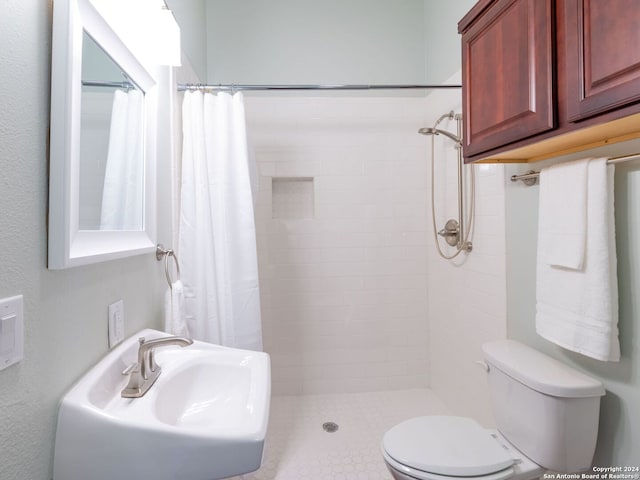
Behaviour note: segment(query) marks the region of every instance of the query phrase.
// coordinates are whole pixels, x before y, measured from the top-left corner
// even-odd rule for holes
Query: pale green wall
[[[461,53],[457,23],[474,4],[476,0],[331,0],[323,2],[308,0],[272,0],[267,2],[251,0],[166,0],[181,27],[183,50],[192,68],[203,81],[216,83],[442,83],[460,69]]]
[[[194,71],[203,82],[205,81],[207,72],[206,61],[206,34],[206,11],[205,0],[166,0],[167,5],[172,11],[181,29],[181,46],[183,51],[183,55],[186,55],[186,60]]]
[[[208,26],[208,83],[280,83],[284,84],[349,83],[420,83],[424,81],[425,62],[423,30],[423,0],[328,0],[320,2],[315,0],[278,0],[262,1],[240,0],[207,0]]]
[[[640,308],[640,248],[640,163],[616,165],[615,202],[620,315],[619,323],[622,358],[620,363],[602,362],[565,350],[539,337],[535,331],[535,269],[538,209],[538,186],[530,187],[509,182],[506,189],[508,336],[530,345],[601,380],[608,391],[601,404],[599,436],[594,465],[605,466],[637,466],[640,458],[640,327],[638,323]],[[640,151],[640,142],[636,141],[626,145],[600,149],[588,154],[583,153],[563,158],[570,159],[591,156],[612,156]],[[508,167],[508,176],[528,170],[531,166],[519,167]],[[536,164],[538,170],[542,165]]]
[[[424,13],[425,47],[424,53],[425,63],[425,82],[430,83],[442,83],[448,79],[461,68],[461,44],[460,37],[457,32],[457,23],[472,7],[477,0],[424,0]]]
[[[58,403],[66,390],[107,351],[107,305],[119,299],[124,299],[126,334],[131,335],[141,328],[160,325],[163,285],[162,267],[152,254],[62,271],[46,270],[47,247],[48,139],[51,44],[51,0],[4,0],[0,20],[0,145],[0,298],[20,294],[24,295],[25,357],[23,361],[0,372],[0,479],[5,480],[49,480],[51,473],[54,435]],[[160,168],[159,191],[167,194],[167,158],[163,158]],[[160,240],[171,243],[167,222],[160,217]]]

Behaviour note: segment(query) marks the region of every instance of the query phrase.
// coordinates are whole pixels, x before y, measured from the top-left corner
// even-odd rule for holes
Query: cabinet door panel
[[[463,98],[465,110],[464,127],[465,156],[477,154],[554,128],[554,115],[555,89],[553,63],[553,9],[551,0],[499,0],[474,24],[463,35]]]
[[[576,121],[640,101],[640,5],[637,0],[565,0],[565,26],[567,33],[566,37],[567,111],[569,121]]]

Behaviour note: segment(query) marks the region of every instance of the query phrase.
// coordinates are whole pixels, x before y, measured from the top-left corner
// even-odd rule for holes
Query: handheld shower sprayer
[[[462,116],[451,111],[439,118],[432,127],[425,127],[418,130],[419,134],[432,136],[431,147],[432,158],[431,169],[432,222],[434,235],[438,252],[444,259],[453,259],[464,251],[469,253],[472,249],[472,243],[469,239],[474,219],[475,201],[474,203],[475,191],[474,171],[470,166],[469,218],[465,225],[464,211],[465,207],[465,176],[463,171],[464,163],[462,155],[462,147],[461,130]],[[443,135],[453,141],[458,152],[457,156],[458,164],[458,220],[454,219],[448,220],[444,228],[439,231],[436,226],[435,203],[435,167],[435,155],[434,138],[438,135]],[[457,124],[457,134],[441,129],[436,127],[445,119],[455,120]],[[438,240],[438,235],[443,237],[448,244],[456,249],[455,253],[448,255],[441,250]]]
[[[439,118],[432,127],[428,127],[420,128],[417,132],[423,135],[443,135],[453,140],[456,144],[456,148],[460,148],[462,143],[461,142],[461,137],[445,130],[436,127],[445,119],[460,121],[462,116],[459,114],[455,114],[453,110],[452,110]]]
[[[461,144],[461,140],[460,137],[447,131],[441,129],[430,127],[427,127],[418,129],[418,133],[425,135],[444,135],[452,140],[457,144]]]

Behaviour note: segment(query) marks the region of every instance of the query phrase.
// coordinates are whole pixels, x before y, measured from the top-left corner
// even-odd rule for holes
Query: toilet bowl
[[[386,433],[382,442],[382,455],[389,470],[395,480],[458,480],[463,477],[467,480],[529,480],[540,477],[545,470],[530,460],[509,442],[497,431],[484,429],[472,419],[452,416],[426,416],[413,418],[395,426]]]
[[[396,480],[460,480],[461,476],[466,479],[503,480],[529,480],[539,477],[546,470],[564,473],[582,472],[590,468],[597,440],[600,398],[606,392],[601,382],[529,347],[513,340],[501,340],[483,344],[483,351],[487,366],[490,393],[497,431],[487,430],[471,419],[451,416],[430,416],[413,418],[399,424],[387,431],[382,440],[382,453],[388,468]]]

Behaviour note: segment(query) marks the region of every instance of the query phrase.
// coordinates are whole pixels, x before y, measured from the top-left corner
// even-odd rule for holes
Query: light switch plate
[[[123,300],[120,300],[108,306],[108,335],[109,349],[120,343],[124,338],[124,307]]]
[[[0,300],[0,370],[5,368],[20,361],[24,358],[24,333],[23,310],[23,296],[20,295]]]

